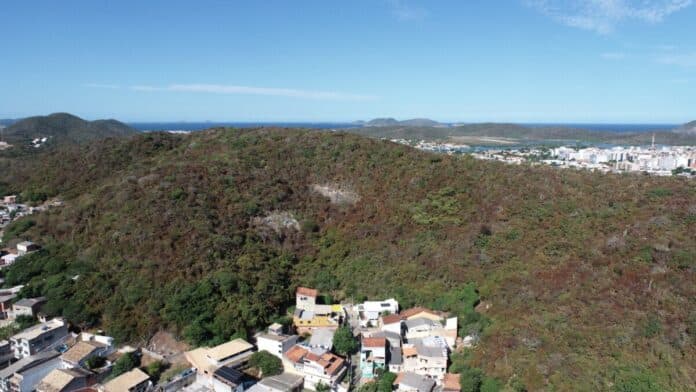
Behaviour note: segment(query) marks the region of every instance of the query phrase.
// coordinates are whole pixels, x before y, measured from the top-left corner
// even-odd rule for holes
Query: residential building
[[[341,305],[315,305],[313,310],[296,309],[293,315],[293,324],[298,334],[309,333],[313,333],[315,329],[322,328],[328,328],[337,329],[345,316],[345,311]]]
[[[397,387],[396,390],[402,392],[432,392],[435,387],[436,383],[432,380],[420,375],[410,372],[406,372],[398,374],[393,384]]]
[[[1,256],[0,257],[0,268],[11,265],[14,263],[19,256],[16,250],[10,250],[9,252]]]
[[[314,350],[329,351],[333,348],[333,338],[336,330],[332,328],[316,328],[313,332],[311,336],[307,345]]]
[[[65,322],[59,318],[55,318],[26,329],[10,338],[10,340],[15,357],[19,359],[24,358],[57,345],[67,336],[68,332]]]
[[[313,311],[315,306],[318,295],[318,290],[304,287],[298,287],[296,291],[296,309],[304,310],[309,311]]]
[[[0,370],[0,392],[29,392],[35,390],[40,381],[50,372],[58,368],[60,364],[59,353],[52,351],[48,351],[29,356],[23,358],[4,369]]]
[[[226,366],[222,366],[213,373],[212,382],[214,392],[244,392],[244,373],[236,369]]]
[[[388,315],[384,315],[380,317],[379,322],[379,326],[381,331],[387,331],[401,335],[402,333],[402,317],[398,314],[390,314]]]
[[[399,307],[398,303],[395,299],[391,298],[383,301],[367,301],[362,304],[355,306],[359,316],[359,322],[361,327],[370,327],[377,326],[380,316],[385,315],[398,313]]]
[[[14,359],[14,353],[11,346],[10,342],[7,340],[0,340],[0,369],[7,367]]]
[[[438,337],[442,338],[450,349],[453,349],[456,343],[457,333],[457,317],[447,318],[445,326],[439,321],[434,321],[428,318],[420,317],[404,320],[404,334],[407,342],[416,339],[420,339],[428,337]]]
[[[228,366],[233,367],[238,366],[248,361],[249,357],[253,354],[254,346],[243,339],[235,339],[231,341],[211,348],[207,347],[201,347],[185,353],[185,357],[197,372],[204,382],[210,382],[214,371],[223,366]]]
[[[30,241],[22,241],[17,244],[16,247],[19,256],[23,256],[34,251],[38,250],[40,247],[36,244]]]
[[[360,368],[363,379],[373,379],[378,373],[378,371],[384,371],[387,367],[387,340],[383,337],[363,337],[361,341],[360,362]]]
[[[250,388],[248,392],[301,392],[304,380],[302,376],[286,372],[279,375],[264,378]]]
[[[75,369],[54,369],[45,377],[40,381],[36,388],[36,392],[72,392],[84,389],[94,384],[96,379],[92,373],[83,369],[77,368]]]
[[[403,368],[405,372],[411,372],[434,379],[439,386],[442,382],[447,369],[448,357],[447,345],[442,338],[434,337],[423,338],[403,346]]]
[[[414,339],[424,338],[433,335],[433,331],[438,330],[443,330],[443,325],[438,321],[434,321],[430,319],[426,318],[413,318],[411,319],[407,319],[404,323],[405,333],[405,337],[407,341]]]
[[[36,298],[24,298],[19,300],[12,305],[12,312],[14,318],[24,315],[32,317],[36,317],[40,309],[46,302],[46,297],[38,297]]]
[[[78,342],[61,355],[61,366],[63,369],[76,368],[88,368],[87,361],[91,358],[100,356],[105,357],[113,351],[112,347],[96,341],[78,341]]]
[[[283,354],[298,342],[300,336],[294,335],[287,335],[283,334],[282,326],[278,324],[273,324],[268,329],[268,333],[260,333],[255,336],[258,351],[266,351],[281,359],[283,358]]]
[[[403,320],[408,320],[418,318],[424,318],[439,322],[444,318],[444,314],[426,308],[420,307],[415,307],[402,311],[400,314]]]
[[[324,384],[330,387],[333,391],[337,391],[341,389],[339,385],[346,372],[345,359],[328,352],[318,355],[298,345],[287,351],[284,358],[287,371],[304,376],[304,387],[307,389],[316,390],[316,386],[320,384]]]
[[[9,318],[12,311],[12,301],[18,296],[15,294],[8,293],[6,294],[0,295],[0,319],[4,319]]]
[[[99,388],[100,392],[146,392],[151,388],[152,384],[148,375],[136,367],[135,369],[120,375],[104,384]]]

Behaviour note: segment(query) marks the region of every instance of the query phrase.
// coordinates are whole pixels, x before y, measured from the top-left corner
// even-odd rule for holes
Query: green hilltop
[[[119,137],[133,135],[139,132],[116,120],[105,120],[87,121],[67,113],[56,113],[45,116],[34,116],[12,122],[2,132],[3,140],[22,149],[28,149],[33,139],[47,138],[46,146],[82,143],[110,137]]]
[[[516,166],[424,152],[386,141],[340,132],[260,128],[247,130],[216,129],[185,135],[154,133],[79,145],[69,145],[34,156],[7,159],[0,180],[6,190],[37,201],[57,195],[66,205],[18,221],[8,228],[8,242],[26,238],[42,243],[45,249],[20,261],[5,271],[6,285],[29,282],[21,296],[47,295],[46,313],[64,315],[78,326],[100,326],[123,342],[144,339],[164,327],[195,344],[210,344],[253,332],[273,321],[282,321],[298,285],[313,286],[337,300],[396,297],[403,307],[422,305],[454,311],[460,316],[461,334],[481,334],[480,345],[458,357],[506,385],[535,390],[603,390],[646,385],[658,390],[690,390],[696,381],[696,273],[696,189],[689,180],[628,175],[606,175],[528,165]],[[478,313],[468,309],[479,295]]]

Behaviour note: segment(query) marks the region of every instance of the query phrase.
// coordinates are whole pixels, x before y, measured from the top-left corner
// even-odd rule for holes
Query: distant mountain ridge
[[[47,116],[35,116],[20,120],[6,127],[3,132],[5,141],[22,146],[28,145],[32,140],[46,138],[48,143],[52,145],[65,144],[76,144],[111,137],[122,137],[137,134],[138,131],[125,124],[113,119],[104,120],[88,121],[67,113],[55,113]]]
[[[696,120],[690,122],[683,125],[679,128],[675,130],[675,132],[680,133],[687,134],[691,135],[692,134],[696,135]]]

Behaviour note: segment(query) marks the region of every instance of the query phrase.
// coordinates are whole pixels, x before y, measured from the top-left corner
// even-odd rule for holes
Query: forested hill
[[[606,175],[536,166],[515,166],[422,152],[405,146],[350,134],[280,129],[228,130],[218,129],[186,135],[152,133],[49,151],[35,159],[16,162],[0,175],[10,191],[64,198],[65,206],[14,223],[7,231],[10,241],[28,237],[46,246],[43,251],[15,263],[5,274],[6,284],[31,281],[21,294],[48,296],[45,312],[61,314],[79,325],[100,325],[121,340],[137,340],[165,327],[196,344],[212,343],[262,327],[281,316],[292,303],[294,288],[301,283],[331,294],[335,300],[396,297],[404,307],[421,304],[458,312],[463,333],[482,332],[482,341],[465,360],[508,385],[524,386],[529,390],[610,390],[615,387],[649,386],[656,390],[693,390],[696,380],[696,265],[696,187],[689,180],[628,175]],[[462,310],[476,286],[482,301],[478,313]]]
[[[3,132],[3,138],[8,142],[20,148],[28,147],[34,139],[46,138],[45,146],[53,146],[67,144],[81,143],[109,137],[119,137],[132,135],[138,133],[134,129],[116,120],[105,120],[87,121],[73,115],[65,113],[55,113],[47,116],[36,116],[19,120],[6,127]]]

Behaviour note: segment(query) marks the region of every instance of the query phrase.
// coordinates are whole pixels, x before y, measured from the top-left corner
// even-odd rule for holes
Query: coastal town
[[[408,145],[421,150],[452,155],[468,154],[477,159],[498,161],[518,165],[524,163],[543,164],[561,168],[573,168],[608,173],[642,173],[659,176],[677,176],[689,178],[696,178],[696,147],[690,146],[617,146],[604,147],[594,146],[589,147],[569,146],[552,147],[526,146],[485,148],[453,143],[420,141],[415,142],[403,139],[393,139],[392,142]]]
[[[345,392],[386,380],[390,390],[409,392],[457,392],[461,390],[459,376],[448,372],[451,354],[473,346],[477,340],[472,336],[458,336],[458,317],[441,311],[420,307],[402,309],[394,298],[356,303],[325,303],[325,298],[315,288],[301,287],[295,288],[295,305],[290,307],[286,323],[274,323],[246,338],[237,337],[216,346],[190,347],[165,331],[166,340],[133,346],[118,343],[105,331],[80,329],[59,316],[50,317],[42,311],[47,301],[46,297],[26,298],[23,294],[24,285],[0,289],[0,324],[6,336],[0,343],[0,392],[64,392],[83,391],[106,392],[213,392],[298,392],[303,390]],[[2,268],[22,262],[22,258],[41,250],[41,245],[28,241],[21,241],[2,249]],[[34,211],[11,196],[3,199],[2,204],[6,223]],[[268,368],[258,363],[277,362],[276,368]]]

